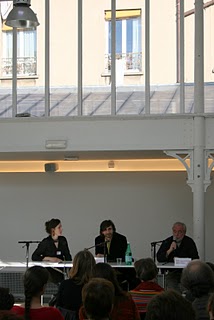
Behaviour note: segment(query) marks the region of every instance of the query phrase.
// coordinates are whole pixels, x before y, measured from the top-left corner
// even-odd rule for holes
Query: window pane
[[[37,59],[36,36],[36,30],[32,30],[17,30],[17,76],[21,76],[26,75],[24,76],[36,75],[37,71]],[[3,34],[3,49],[2,72],[2,76],[12,76],[12,54],[13,32],[11,31],[4,31]]]
[[[126,52],[129,53],[133,52],[133,19],[128,19],[127,22],[127,36],[126,34],[127,40],[127,45]]]
[[[118,20],[117,22],[116,20],[116,53],[118,54],[122,54],[122,20]]]

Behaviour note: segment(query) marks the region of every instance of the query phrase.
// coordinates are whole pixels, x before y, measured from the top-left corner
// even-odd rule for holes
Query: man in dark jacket
[[[105,220],[101,223],[100,228],[100,235],[95,238],[95,252],[96,256],[101,257],[105,255],[107,257],[107,261],[110,262],[115,262],[117,258],[122,258],[122,261],[125,261],[125,254],[127,247],[127,241],[126,237],[116,232],[116,229],[114,223],[110,220]]]
[[[174,262],[174,257],[183,258],[199,259],[199,257],[196,245],[192,238],[186,236],[186,225],[181,222],[175,222],[172,228],[173,235],[164,240],[157,253],[157,258],[158,262]],[[180,285],[181,269],[170,269],[168,274],[166,278],[166,284],[167,288],[172,288],[176,290],[180,291]]]

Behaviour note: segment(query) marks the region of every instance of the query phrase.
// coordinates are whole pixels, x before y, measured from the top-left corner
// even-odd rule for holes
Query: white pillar
[[[195,142],[194,149],[194,158],[193,156],[194,162],[193,169],[194,175],[193,198],[193,236],[197,246],[199,253],[200,258],[204,261],[205,255],[205,229],[204,206],[204,182],[205,178],[204,171],[205,166],[204,161],[204,149],[205,131],[204,127],[205,125],[205,121],[204,117],[194,117],[194,132],[195,130],[194,138]]]
[[[205,176],[204,171],[205,167],[204,160],[205,138],[205,120],[203,115],[204,111],[204,59],[203,52],[204,54],[203,32],[203,0],[195,0],[195,40],[194,73],[194,110],[195,114],[194,123],[194,161],[193,172],[194,176],[193,199],[193,231],[194,239],[198,248],[199,254],[201,259],[204,260],[205,256],[205,236],[204,191],[204,181]]]

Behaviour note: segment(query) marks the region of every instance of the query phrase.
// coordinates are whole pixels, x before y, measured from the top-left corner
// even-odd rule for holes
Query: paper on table
[[[175,267],[177,266],[181,266],[186,267],[186,265],[193,259],[189,258],[181,258],[175,257],[174,259],[174,263]]]

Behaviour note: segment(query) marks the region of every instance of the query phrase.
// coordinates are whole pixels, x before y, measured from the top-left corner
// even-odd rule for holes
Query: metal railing
[[[126,53],[116,54],[116,61],[119,60],[119,61],[122,60],[124,64],[124,72],[142,72],[142,52],[138,52],[136,53]],[[105,72],[107,72],[107,73],[111,71],[111,54],[106,54],[105,57]]]

